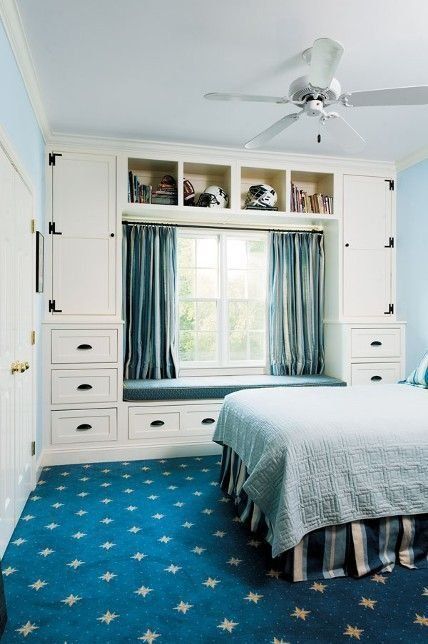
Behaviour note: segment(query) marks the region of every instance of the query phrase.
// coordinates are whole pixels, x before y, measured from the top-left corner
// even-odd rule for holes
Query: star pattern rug
[[[151,644],[210,642],[293,644],[316,642],[426,642],[428,637],[428,571],[397,568],[389,575],[375,575],[359,580],[347,578],[294,584],[283,579],[270,560],[268,547],[244,528],[235,515],[232,502],[219,489],[219,456],[178,459],[45,467],[36,489],[29,499],[2,562],[9,616],[3,642],[33,641],[60,644],[140,642]]]

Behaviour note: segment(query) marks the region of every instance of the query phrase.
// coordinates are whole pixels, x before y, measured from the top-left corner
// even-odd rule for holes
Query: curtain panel
[[[176,294],[177,272],[176,259],[177,237],[176,227],[123,223],[123,313],[125,326],[124,331],[124,379],[152,379],[175,378],[177,369],[176,318]]]
[[[288,375],[319,374],[323,372],[324,364],[324,336],[323,327],[324,305],[324,246],[322,233],[302,232],[271,232],[270,237],[269,298],[269,346],[270,372],[274,375]]]

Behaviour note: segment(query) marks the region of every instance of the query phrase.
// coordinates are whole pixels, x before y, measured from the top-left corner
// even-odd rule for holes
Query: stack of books
[[[128,184],[128,202],[133,203],[144,203],[148,204],[152,203],[152,186],[140,183],[138,175],[135,174],[131,171],[129,171]]]
[[[291,211],[294,212],[306,213],[329,214],[333,214],[333,197],[317,193],[310,195],[293,184],[291,185]]]
[[[167,205],[177,205],[178,201],[177,185],[175,179],[170,175],[165,175],[162,179],[158,186],[156,190],[152,192],[151,202],[152,204]]]

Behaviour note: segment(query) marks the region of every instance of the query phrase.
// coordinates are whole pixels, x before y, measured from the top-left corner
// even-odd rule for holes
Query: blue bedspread
[[[367,387],[272,389],[243,391],[226,396],[214,436],[214,441],[231,447],[246,464],[249,476],[244,486],[246,493],[260,508],[270,523],[272,553],[274,557],[297,545],[304,535],[323,526],[342,524],[360,519],[428,513],[428,391],[400,385],[372,386]]]

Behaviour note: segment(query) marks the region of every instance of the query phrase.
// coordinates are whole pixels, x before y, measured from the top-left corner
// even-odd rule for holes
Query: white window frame
[[[202,361],[187,362],[179,365],[179,376],[235,375],[262,374],[267,373],[268,347],[268,322],[267,299],[266,297],[265,316],[265,361],[262,360],[227,362],[228,348],[227,344],[229,335],[228,324],[228,305],[229,300],[226,296],[227,262],[227,248],[226,239],[233,237],[243,240],[262,240],[266,242],[266,249],[268,253],[268,234],[264,231],[253,231],[234,229],[195,228],[177,227],[178,237],[187,237],[200,238],[206,236],[215,236],[219,238],[218,272],[219,283],[218,288],[218,308],[217,312],[218,318],[218,328],[225,330],[218,334],[218,360],[214,362]],[[268,269],[266,265],[266,295],[268,286]],[[179,345],[179,329],[177,324],[177,348]],[[177,312],[179,309],[179,297],[177,288]]]

